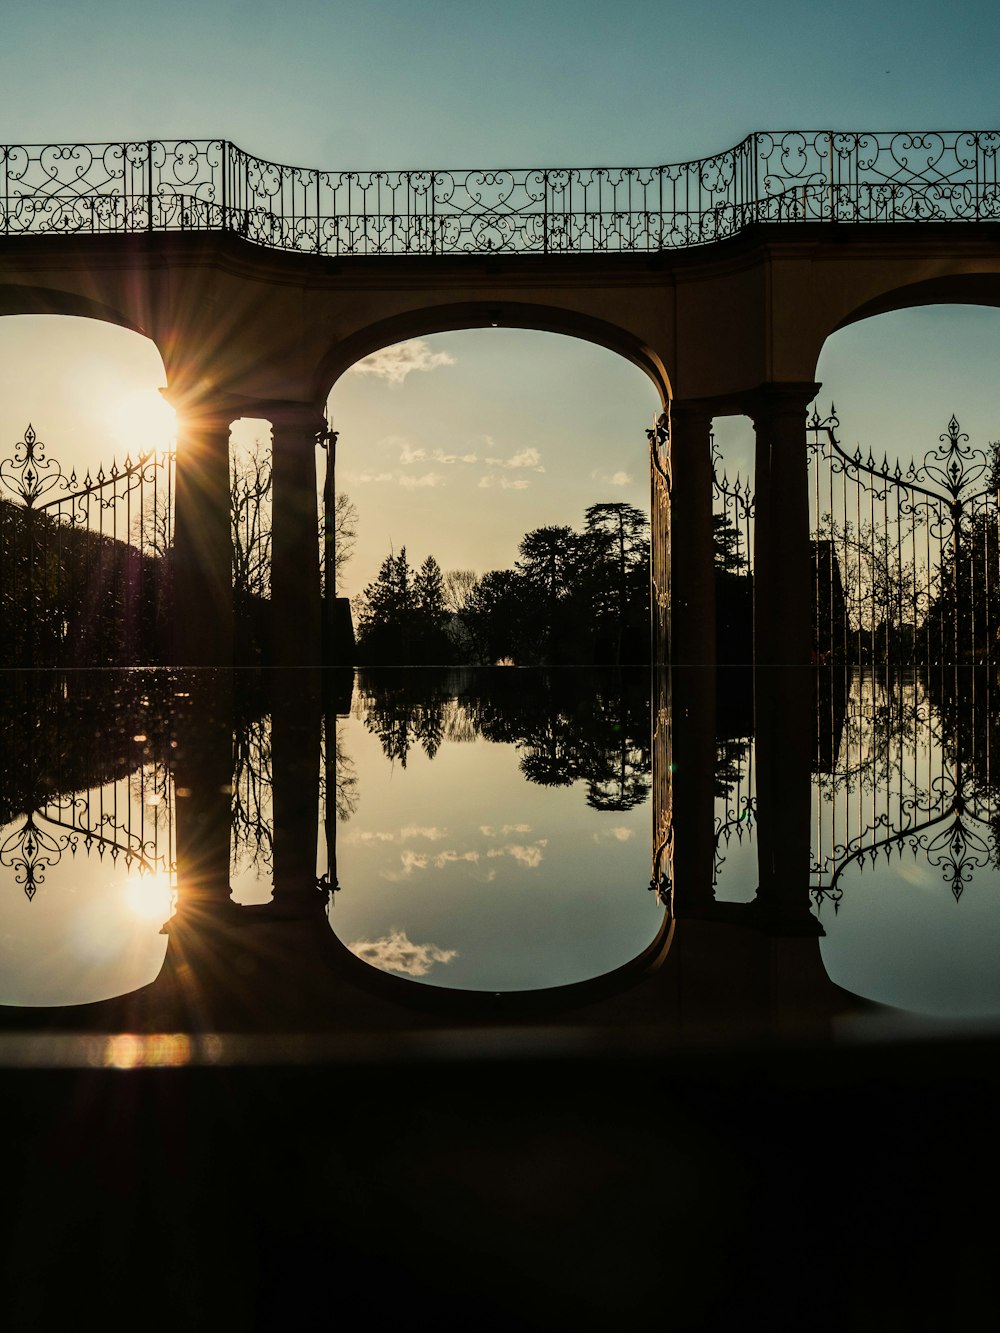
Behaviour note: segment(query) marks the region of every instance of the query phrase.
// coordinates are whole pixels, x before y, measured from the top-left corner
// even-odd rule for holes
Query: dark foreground
[[[673,1328],[889,1329],[934,1320],[951,1329],[978,1326],[993,1270],[998,1048],[994,1037],[826,1050],[748,1048],[727,1054],[647,1048],[615,1055],[594,1038],[499,1033],[439,1035],[435,1050],[365,1044],[331,1058],[289,1065],[129,1070],[8,1070],[4,1075],[3,1124],[7,1149],[3,1245],[6,1328],[51,1329],[84,1316],[106,1328],[390,1327],[418,1322],[435,1329],[534,1329],[634,1326],[640,1320]]]

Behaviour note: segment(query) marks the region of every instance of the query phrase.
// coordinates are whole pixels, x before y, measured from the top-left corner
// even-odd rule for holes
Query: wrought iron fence
[[[78,479],[74,469],[67,476],[29,424],[12,457],[0,460],[0,662],[7,666],[68,665],[80,666],[125,665],[164,660],[170,616],[170,550],[173,538],[174,453],[152,450]]]
[[[814,639],[818,660],[852,662],[968,662],[996,659],[1000,609],[1000,443],[974,449],[955,416],[921,462],[877,461],[871,451],[847,452],[837,439],[838,420],[833,408],[825,420],[815,411],[810,419],[815,603]]]
[[[688,162],[663,166],[385,171],[324,171],[264,161],[223,140],[177,140],[85,144],[11,145],[0,150],[0,230],[5,234],[112,234],[175,231],[228,231],[270,248],[330,256],[412,254],[653,252],[681,249],[726,239],[757,223],[819,221],[849,223],[992,221],[1000,219],[999,131],[884,132],[793,131],[755,132],[726,152]]]

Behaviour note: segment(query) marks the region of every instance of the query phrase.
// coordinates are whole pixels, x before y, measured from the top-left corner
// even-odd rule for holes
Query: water
[[[75,1031],[120,1027],[114,998],[143,995],[147,1025],[173,1031],[275,1030],[275,1024],[341,1035],[413,1023],[408,1006],[439,1003],[456,1019],[482,998],[534,999],[537,1020],[593,1002],[593,988],[640,1003],[643,1030],[714,1041],[808,1025],[825,1041],[834,1029],[895,1020],[991,1023],[1000,1018],[1000,900],[994,680],[971,668],[934,678],[856,670],[804,681],[804,704],[766,674],[675,672],[671,682],[634,672],[483,670],[232,677],[180,672],[6,673],[0,819],[0,1002],[7,1032],[32,1031],[56,1008]],[[772,978],[765,1001],[725,969],[760,969],[778,949],[811,978],[808,994]],[[299,970],[314,1003],[308,1015],[286,996],[288,966]],[[234,1006],[230,971],[250,968],[255,988]],[[199,1019],[181,997],[197,984]],[[356,997],[344,1022],[343,987]]]

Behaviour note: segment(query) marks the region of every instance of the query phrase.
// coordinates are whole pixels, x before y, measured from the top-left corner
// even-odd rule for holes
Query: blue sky
[[[168,6],[101,0],[88,4],[7,2],[0,58],[4,140],[13,143],[222,136],[263,157],[324,168],[650,164],[682,160],[726,148],[757,128],[992,128],[1000,123],[995,67],[1000,11],[988,3],[842,3],[833,8],[804,3],[567,3],[379,2],[178,0]],[[502,331],[506,361],[482,354],[485,331],[427,340],[432,365],[395,382],[381,375],[353,376],[339,386],[332,406],[343,435],[343,483],[359,503],[362,534],[352,583],[367,581],[392,542],[422,556],[436,546],[442,565],[486,568],[512,560],[519,535],[541,522],[579,524],[586,503],[613,497],[645,502],[643,434],[651,413],[652,391],[635,369],[587,346]],[[933,444],[952,410],[991,438],[1000,437],[1000,409],[993,386],[999,322],[995,311],[938,310],[887,318],[837,336],[825,349],[820,376],[844,417],[846,436],[905,442],[922,429]],[[51,332],[10,317],[0,320],[0,453],[7,453],[29,417],[59,455],[73,462],[119,454],[163,378],[155,349],[116,329]],[[737,463],[749,456],[746,423],[720,425],[719,435]],[[539,464],[495,468],[478,460],[514,458],[535,448]],[[477,464],[435,463],[434,454],[477,455]],[[401,480],[435,472],[443,480],[419,486]],[[359,480],[365,472],[395,474],[392,483]],[[596,476],[632,478],[599,489]]]

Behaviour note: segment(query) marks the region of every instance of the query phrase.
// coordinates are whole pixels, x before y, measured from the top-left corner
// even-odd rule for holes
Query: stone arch
[[[126,328],[146,337],[150,337],[149,331],[123,311],[96,299],[80,293],[43,286],[18,285],[0,285],[0,317],[12,315],[56,315],[92,319]]]
[[[634,334],[613,323],[569,309],[518,301],[476,301],[424,306],[397,314],[364,327],[340,341],[323,360],[317,370],[314,387],[317,400],[325,398],[342,375],[356,362],[379,349],[410,339],[438,333],[493,327],[513,328],[558,334],[593,343],[621,356],[639,368],[651,379],[665,406],[671,395],[669,373],[658,353]]]

